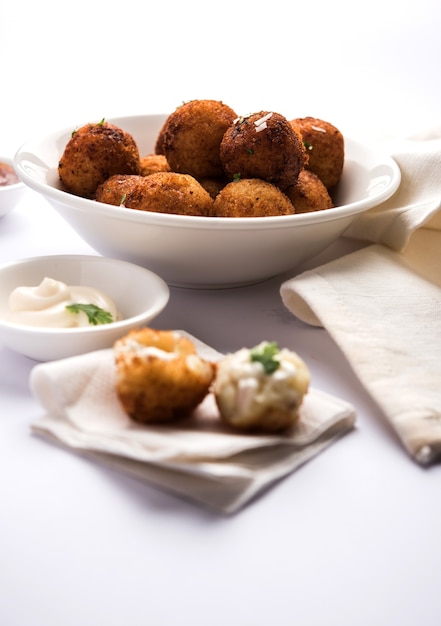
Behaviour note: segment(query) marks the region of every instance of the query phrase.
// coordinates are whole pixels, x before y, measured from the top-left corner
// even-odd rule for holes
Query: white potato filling
[[[196,373],[205,374],[209,366],[196,354],[190,354],[184,355],[177,347],[175,351],[170,351],[164,350],[155,346],[149,346],[132,338],[128,338],[123,342],[119,342],[115,347],[116,354],[124,354],[126,359],[140,358],[145,360],[156,359],[166,361],[172,361],[185,356],[185,360],[188,368]]]
[[[153,346],[148,346],[134,339],[129,338],[123,342],[119,342],[115,347],[116,352],[120,354],[124,354],[129,357],[146,358],[153,357],[164,360],[171,360],[176,359],[179,355],[175,352],[169,352]]]
[[[271,373],[267,373],[263,363],[251,360],[251,350],[244,348],[235,353],[226,356],[219,364],[214,389],[217,400],[222,413],[236,423],[247,422],[269,413],[280,412],[296,415],[299,407],[308,388],[310,376],[307,367],[297,354],[286,349],[281,350],[273,357],[279,366]]]

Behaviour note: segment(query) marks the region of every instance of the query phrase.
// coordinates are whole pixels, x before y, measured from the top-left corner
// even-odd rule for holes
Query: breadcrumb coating
[[[301,134],[308,156],[308,161],[305,167],[317,175],[329,191],[338,183],[342,174],[344,162],[344,138],[339,129],[327,121],[308,116],[310,117],[298,118],[291,121],[291,126]]]
[[[131,418],[140,423],[166,423],[187,417],[207,395],[215,373],[215,365],[199,357],[192,342],[174,331],[160,331],[148,328],[133,331],[115,343],[114,350],[116,369],[116,386],[117,394],[124,409]]]
[[[196,179],[211,178],[220,178],[224,174],[220,158],[219,149],[222,138],[227,128],[236,117],[236,113],[227,105],[220,101],[212,100],[193,100],[182,105],[169,115],[161,132],[158,147],[166,157],[172,171],[193,175]]]
[[[285,117],[278,113],[262,111],[245,117],[238,118],[229,127],[225,133],[220,146],[220,157],[225,172],[229,179],[233,180],[237,178],[258,178],[274,184],[283,190],[296,182],[298,176],[306,161],[306,152],[301,138],[299,134]]]
[[[85,125],[73,132],[59,161],[58,170],[60,180],[67,191],[76,195],[94,200],[97,186],[114,174],[139,174],[140,168],[140,160],[138,147],[133,137],[127,132],[111,123],[103,121],[98,123]]]
[[[170,172],[171,170],[169,165],[164,155],[152,154],[148,154],[141,157],[140,162],[140,172],[141,176],[146,176],[150,174],[162,171]]]
[[[284,215],[289,215],[294,213],[294,209],[293,205],[287,196],[276,186],[260,179],[242,179],[235,182],[231,182],[222,189],[215,198],[213,208],[213,214],[217,217],[260,217]]]
[[[197,180],[190,175],[180,174],[173,172],[162,171],[152,173],[147,176],[116,176],[111,177],[98,187],[96,194],[97,201],[143,211],[184,215],[211,216],[213,208],[213,199]]]
[[[292,203],[296,213],[304,213],[318,211],[332,208],[334,206],[333,201],[326,187],[318,177],[311,171],[305,169],[300,172],[297,183],[286,190],[286,194]]]

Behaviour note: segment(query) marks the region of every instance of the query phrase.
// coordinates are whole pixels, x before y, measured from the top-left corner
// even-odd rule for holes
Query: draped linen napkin
[[[394,141],[387,148],[400,167],[402,178],[399,189],[389,200],[359,216],[346,232],[346,236],[370,242],[370,245],[284,282],[281,287],[281,299],[291,312],[306,323],[326,328],[343,352],[362,383],[379,405],[411,457],[422,466],[441,460],[441,129],[425,139]]]
[[[286,433],[279,435],[248,435],[233,432],[221,424],[214,398],[210,393],[191,417],[173,425],[139,425],[129,418],[120,405],[115,388],[115,370],[113,350],[102,350],[75,357],[36,365],[31,372],[30,383],[32,390],[46,411],[45,415],[33,422],[32,428],[34,432],[76,451],[130,473],[145,481],[222,513],[234,513],[266,488],[313,457],[355,426],[355,411],[349,403],[311,388],[303,403],[298,424]],[[194,341],[201,356],[216,361],[221,355],[193,337],[180,331]]]

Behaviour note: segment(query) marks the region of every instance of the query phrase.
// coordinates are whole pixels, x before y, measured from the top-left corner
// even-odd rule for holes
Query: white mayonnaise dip
[[[62,328],[90,326],[89,318],[85,312],[72,313],[65,308],[69,305],[78,304],[92,304],[111,314],[113,322],[119,318],[118,312],[112,299],[104,293],[97,289],[85,286],[69,286],[60,281],[45,277],[39,285],[34,287],[22,286],[15,288],[9,296],[9,321],[16,323],[40,327]]]

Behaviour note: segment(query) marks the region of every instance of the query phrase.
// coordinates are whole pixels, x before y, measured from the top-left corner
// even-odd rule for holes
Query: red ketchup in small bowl
[[[0,186],[12,185],[20,182],[18,177],[15,172],[12,166],[2,162],[0,162]]]

